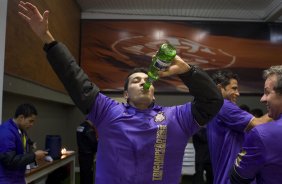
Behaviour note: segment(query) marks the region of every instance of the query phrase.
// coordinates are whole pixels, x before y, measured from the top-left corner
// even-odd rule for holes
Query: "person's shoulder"
[[[103,93],[99,92],[97,97],[96,99],[97,101],[102,100],[104,100],[110,103],[117,105],[122,105],[120,104],[125,103],[121,100],[119,99],[121,98],[114,98],[110,97],[107,95]]]
[[[252,136],[260,137],[262,139],[269,137],[269,136],[272,137],[276,135],[280,137],[282,130],[282,121],[277,122],[273,121],[270,122],[261,124],[254,127],[250,130],[248,134]]]
[[[9,119],[6,121],[2,122],[2,124],[0,126],[1,129],[5,128],[3,129],[10,127],[12,125],[11,122],[13,120]]]
[[[249,114],[250,114],[250,113],[242,109],[236,104],[232,102],[229,100],[225,99],[224,102],[223,107],[222,105],[222,110],[225,111],[225,110],[231,112],[241,114],[239,113],[247,114],[245,115]]]
[[[254,142],[250,144],[263,144],[264,146],[269,148],[272,147],[273,143],[279,141],[277,140],[282,140],[282,133],[281,135],[282,129],[282,122],[278,123],[273,121],[271,122],[270,122],[258,125],[251,129],[247,134],[246,138],[248,141],[249,142]]]
[[[268,131],[275,130],[273,131],[281,130],[282,132],[282,120],[277,120],[279,121],[272,121],[258,125],[253,128],[254,129],[258,130],[259,131],[267,130]]]
[[[17,129],[17,127],[13,126],[12,125],[10,121],[7,121],[3,123],[0,125],[0,135],[1,137],[5,136],[4,137],[10,134],[14,134],[13,132],[19,131]]]
[[[227,99],[224,99],[223,107],[224,106],[233,106],[231,107],[237,106],[239,108],[236,104]]]
[[[156,110],[160,111],[169,112],[173,112],[178,113],[176,112],[192,113],[192,107],[191,109],[192,105],[191,102],[187,102],[187,103],[175,105],[169,106],[162,106],[158,105],[154,107],[154,110],[158,109]]]
[[[239,108],[238,106],[229,100],[225,99],[224,98],[224,102],[219,112],[219,114],[225,114],[226,116],[226,113],[237,109]]]

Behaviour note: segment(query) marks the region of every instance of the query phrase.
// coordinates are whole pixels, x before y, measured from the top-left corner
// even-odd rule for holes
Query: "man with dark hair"
[[[3,123],[0,127],[0,184],[25,184],[25,175],[26,165],[27,165],[36,161],[44,158],[47,152],[40,150],[34,151],[30,150],[28,145],[29,141],[26,131],[27,130],[32,127],[35,122],[37,114],[37,111],[33,105],[29,104],[20,104],[16,110],[14,117]]]
[[[239,152],[243,142],[245,132],[250,130],[253,127],[257,125],[271,120],[267,115],[260,118],[256,118],[251,114],[243,110],[236,105],[237,99],[239,96],[238,80],[238,76],[229,70],[221,70],[216,72],[212,76],[212,78],[218,87],[221,92],[224,99],[224,104],[219,112],[212,120],[207,126],[208,140],[211,157],[212,164],[215,184],[226,184],[230,183],[229,178],[229,171],[233,164],[236,156]]]
[[[144,90],[143,86],[148,77],[147,71],[135,71],[127,77],[127,81],[125,85],[124,96],[127,102],[126,104],[120,103],[108,97],[101,93],[96,85],[90,81],[88,77],[78,65],[71,54],[65,46],[54,39],[48,29],[48,11],[45,11],[42,16],[33,4],[26,2],[20,2],[20,15],[30,26],[39,38],[43,41],[48,60],[67,90],[77,106],[83,113],[88,114],[86,119],[90,120],[97,129],[99,136],[99,140],[96,163],[96,184],[131,184],[135,183],[158,184],[175,184],[179,182],[181,175],[182,164],[185,148],[190,137],[199,130],[200,125],[204,125],[210,121],[220,108],[223,102],[222,97],[211,78],[203,71],[196,67],[190,65],[185,62],[178,56],[174,58],[172,65],[168,67],[166,71],[159,72],[160,77],[178,75],[185,85],[189,88],[190,94],[194,96],[194,102],[181,105],[169,107],[160,106],[154,103],[154,86],[152,85],[148,90]]]
[[[255,180],[259,184],[265,183],[266,184],[276,184],[281,183],[282,179],[282,143],[281,145],[282,137],[282,68],[282,64],[277,66],[273,66],[266,70],[265,70],[263,75],[265,80],[264,93],[261,99],[261,102],[266,104],[269,117],[273,118],[273,121],[255,127],[247,133],[241,151],[238,155],[236,161],[231,170],[231,175],[230,179],[232,184],[248,184]]]
[[[98,144],[96,131],[92,124],[89,120],[85,120],[78,126],[76,131],[78,150],[78,158],[80,169],[80,184],[93,184],[94,178],[95,166],[94,161],[97,150],[97,148]]]

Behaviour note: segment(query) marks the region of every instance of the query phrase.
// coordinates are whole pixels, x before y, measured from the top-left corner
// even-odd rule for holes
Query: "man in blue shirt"
[[[212,120],[207,126],[208,140],[214,177],[214,184],[229,184],[229,171],[231,168],[237,155],[240,151],[244,138],[245,132],[249,130],[256,125],[266,122],[271,119],[266,115],[260,118],[256,118],[251,114],[243,110],[236,105],[237,98],[239,97],[238,76],[230,71],[228,70],[221,70],[216,72],[212,75],[213,81],[217,84],[218,88],[221,92],[224,99],[224,103],[218,114]]]
[[[251,183],[255,178],[257,183],[258,184],[276,184],[281,183],[282,179],[282,143],[281,145],[282,137],[282,65],[277,66],[273,66],[264,71],[265,84],[264,87],[264,93],[260,101],[266,104],[269,117],[273,118],[273,121],[255,127],[247,134],[240,153],[238,155],[235,163],[231,170],[231,175],[230,179],[232,184],[246,184]]]
[[[28,137],[25,131],[32,127],[36,119],[37,112],[34,106],[30,104],[22,104],[17,107],[14,117],[3,123],[0,127],[0,184],[25,184],[25,175],[26,165],[34,162],[37,160],[43,159],[48,152],[38,150],[34,152],[28,149]]]
[[[163,107],[155,104],[154,89],[153,84],[148,90],[144,90],[143,86],[148,77],[146,70],[138,68],[130,73],[126,79],[124,87],[124,97],[128,103],[119,103],[99,92],[99,88],[94,83],[90,82],[88,77],[78,65],[68,50],[62,43],[56,42],[48,29],[48,18],[49,12],[45,11],[42,16],[36,7],[30,3],[20,2],[20,16],[25,20],[40,39],[45,43],[44,50],[46,51],[48,60],[79,109],[87,115],[87,119],[91,121],[97,130],[99,135],[99,140],[96,163],[96,184],[135,184],[139,183],[154,184],[175,184],[179,182],[181,175],[182,163],[185,149],[188,139],[199,129],[200,125],[206,124],[219,110],[223,102],[222,97],[211,78],[203,71],[193,66],[189,65],[178,56],[175,57],[171,66],[165,71],[159,73],[160,77],[178,75],[180,78],[189,89],[190,94],[194,96],[194,102],[182,105],[169,107]]]

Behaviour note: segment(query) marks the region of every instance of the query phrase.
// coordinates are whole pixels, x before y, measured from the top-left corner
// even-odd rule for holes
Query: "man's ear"
[[[18,117],[14,119],[17,123],[19,123],[23,122],[25,117],[23,116],[25,115],[20,114],[22,115],[18,115]]]
[[[25,118],[23,114],[22,114],[18,116],[17,119],[24,119]]]
[[[217,87],[221,92],[222,86],[221,84],[217,84]]]
[[[126,91],[124,91],[123,94],[126,101],[127,101],[128,97],[128,92]]]

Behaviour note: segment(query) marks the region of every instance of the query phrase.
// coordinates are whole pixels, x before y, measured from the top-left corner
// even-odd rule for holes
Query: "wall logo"
[[[167,41],[174,45],[177,50],[178,55],[190,64],[196,65],[206,70],[222,68],[226,68],[231,66],[236,62],[236,58],[233,54],[228,53],[222,48],[216,48],[210,47],[188,39],[171,37],[167,37],[167,38],[155,41],[150,41],[151,39],[144,36],[136,36],[134,37],[126,38],[118,40],[113,44],[112,43],[112,48],[114,52],[126,59],[133,60],[133,59],[129,57],[134,57],[134,61],[136,62],[136,58],[144,56],[152,57],[159,48],[161,44]],[[144,61],[138,61],[143,63]]]

